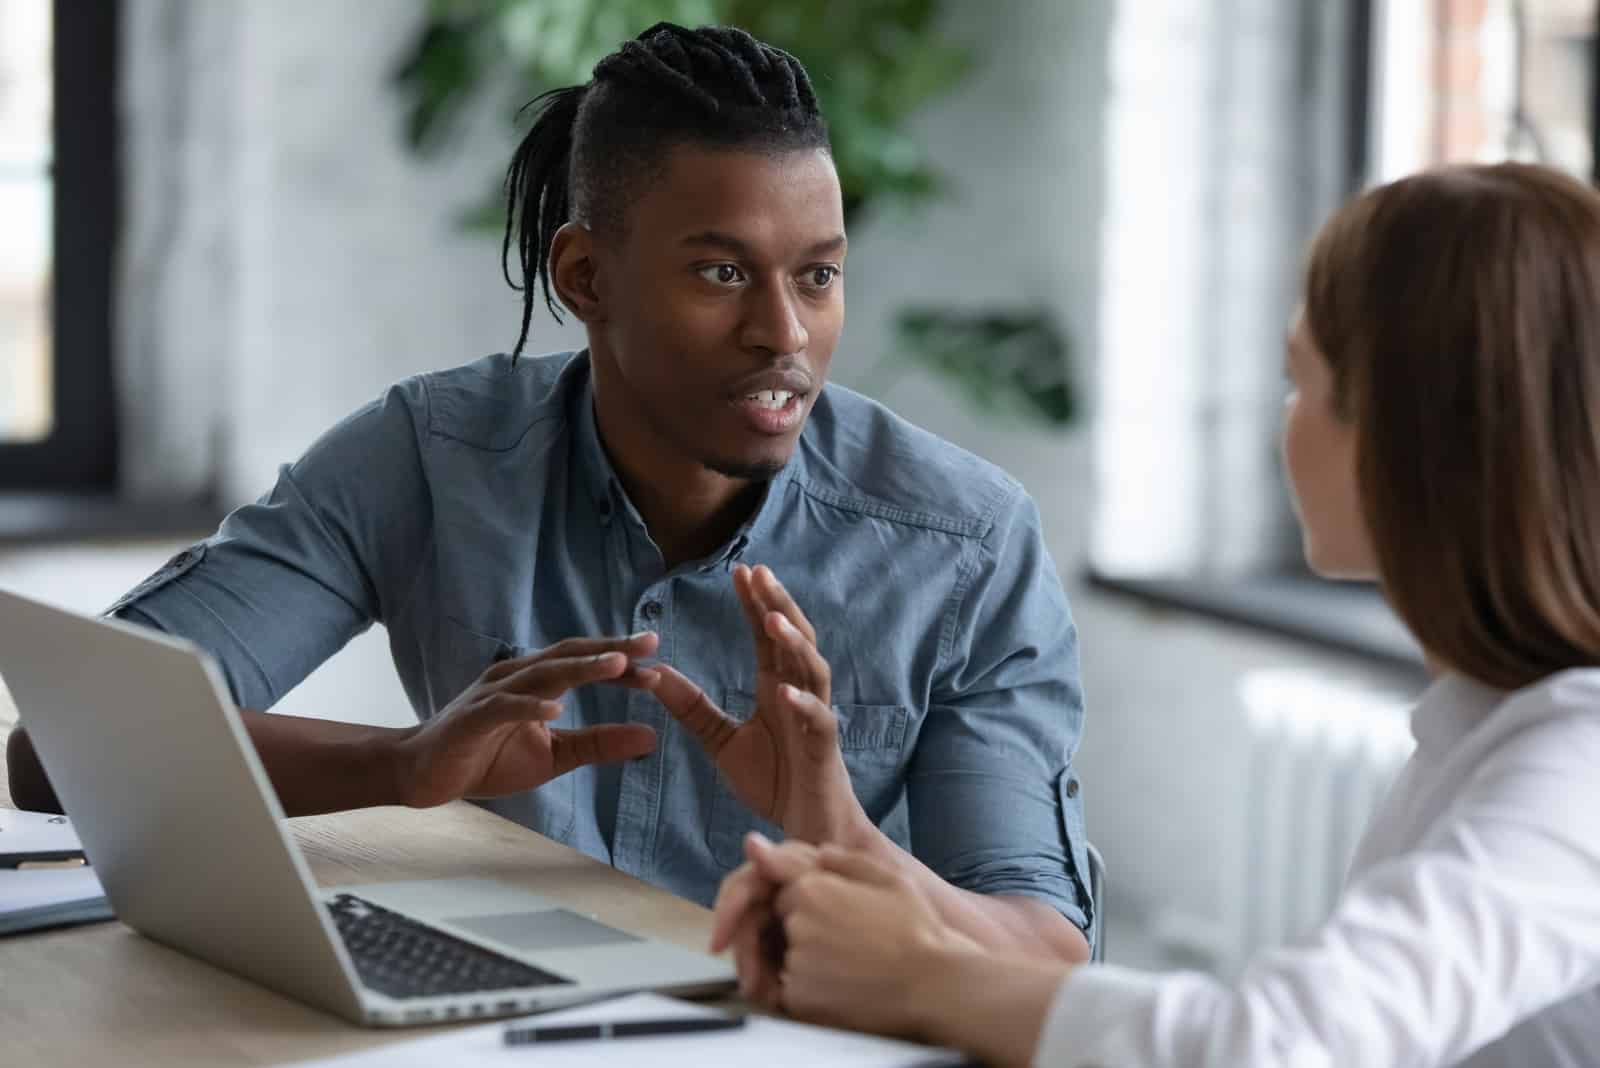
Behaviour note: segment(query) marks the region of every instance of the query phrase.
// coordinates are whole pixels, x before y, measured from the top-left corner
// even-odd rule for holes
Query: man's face
[[[621,386],[625,410],[648,422],[655,438],[683,458],[734,478],[768,478],[787,462],[827,373],[844,320],[842,272],[845,242],[840,186],[829,153],[813,149],[767,153],[682,146],[669,153],[664,176],[624,209],[625,232],[596,246],[606,313],[595,358],[612,361],[607,378]]]

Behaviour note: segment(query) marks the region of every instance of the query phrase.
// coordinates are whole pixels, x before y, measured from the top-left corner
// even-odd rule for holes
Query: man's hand
[[[633,660],[654,654],[658,636],[646,633],[622,639],[569,639],[529,656],[493,664],[440,714],[410,731],[396,746],[399,755],[397,793],[411,807],[426,807],[465,797],[488,798],[531,789],[582,765],[631,759],[653,751],[656,740],[653,729],[639,724],[604,725],[578,730],[559,730],[547,725],[562,713],[561,697],[570,689],[599,682],[649,690],[660,682],[656,670],[637,666]]]
[[[744,724],[726,715],[698,686],[667,665],[658,666],[659,679],[652,688],[656,697],[702,744],[738,798],[756,813],[782,827],[788,836],[812,843],[849,843],[872,828],[853,791],[839,748],[837,719],[831,707],[831,671],[816,646],[814,629],[769,568],[734,567],[733,582],[754,638],[757,657],[756,710]]]

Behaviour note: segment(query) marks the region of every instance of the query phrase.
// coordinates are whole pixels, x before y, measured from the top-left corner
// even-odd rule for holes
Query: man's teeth
[[[786,407],[794,396],[793,392],[777,390],[763,390],[750,395],[747,399],[753,401],[762,407],[771,410],[780,410]]]

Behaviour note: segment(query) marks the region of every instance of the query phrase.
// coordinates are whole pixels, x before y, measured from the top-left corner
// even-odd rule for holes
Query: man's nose
[[[747,347],[764,349],[775,355],[791,355],[804,351],[809,341],[808,332],[800,316],[796,296],[787,284],[779,283],[754,287],[749,294],[742,339]]]

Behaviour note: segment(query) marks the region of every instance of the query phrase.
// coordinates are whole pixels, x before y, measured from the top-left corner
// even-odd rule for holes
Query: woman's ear
[[[569,222],[561,226],[553,237],[547,267],[553,287],[562,304],[579,320],[587,324],[604,321],[606,317],[597,282],[598,267],[593,233],[581,223]]]

